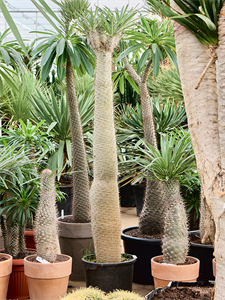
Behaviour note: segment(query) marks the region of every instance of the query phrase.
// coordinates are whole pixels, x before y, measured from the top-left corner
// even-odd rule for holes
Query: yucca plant
[[[208,240],[213,242],[216,236],[215,250],[214,252],[217,263],[217,267],[216,286],[214,299],[223,299],[223,280],[225,267],[225,263],[222,257],[224,229],[224,210],[222,210],[224,199],[224,186],[220,184],[221,180],[210,171],[215,169],[217,174],[222,174],[225,166],[224,121],[224,73],[223,69],[224,55],[224,28],[225,0],[219,0],[211,1],[205,0],[179,0],[170,0],[171,5],[164,5],[164,1],[148,0],[150,6],[160,10],[161,13],[174,19],[174,26],[179,67],[185,104],[190,132],[196,157],[199,175],[201,179],[202,193],[203,202],[206,208],[205,231],[202,241],[204,243]],[[219,235],[217,230],[219,225]]]
[[[143,172],[145,172],[147,177],[151,174],[150,180],[164,181],[166,185],[166,197],[165,201],[167,206],[167,212],[165,217],[164,234],[162,242],[162,247],[164,259],[164,262],[172,264],[184,263],[188,252],[188,233],[187,218],[184,203],[180,191],[180,184],[179,180],[180,176],[185,174],[195,167],[195,158],[193,152],[191,141],[189,133],[185,133],[181,132],[170,136],[161,136],[160,143],[161,147],[160,151],[151,146],[150,144],[145,141],[143,142],[144,148],[138,146],[138,151],[140,151],[140,156],[134,160],[143,167]]]

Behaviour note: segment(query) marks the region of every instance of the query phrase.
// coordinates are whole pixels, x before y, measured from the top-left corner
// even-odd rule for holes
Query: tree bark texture
[[[225,213],[224,205],[225,199],[223,189],[221,152],[224,151],[221,147],[220,134],[220,126],[221,104],[218,104],[217,86],[216,77],[216,63],[212,64],[204,77],[198,90],[194,88],[204,69],[210,59],[210,54],[206,46],[200,43],[194,35],[186,29],[178,24],[174,23],[175,36],[178,60],[182,86],[190,133],[196,158],[198,171],[201,179],[203,195],[205,197],[207,205],[211,213],[216,226],[215,244],[214,245],[217,268],[215,295],[215,300],[219,300],[224,299],[224,294],[225,284],[224,280],[225,274],[225,257],[224,253],[225,245]],[[213,226],[208,225],[206,229],[206,234],[211,238],[214,234],[208,230],[212,230]]]
[[[89,33],[88,40],[89,44],[95,52],[96,56],[95,91],[94,129],[93,138],[93,150],[94,172],[94,178],[91,189],[91,203],[92,229],[96,258],[98,262],[113,263],[121,261],[121,225],[120,212],[119,195],[117,177],[118,175],[116,139],[114,121],[113,95],[112,74],[112,51],[119,41],[120,35],[107,39],[105,35],[95,31]]]
[[[165,182],[154,181],[147,179],[145,192],[143,209],[142,209],[139,220],[139,228],[142,233],[151,235],[155,234],[159,234],[163,233],[164,224],[164,220],[166,209],[167,204],[165,201]],[[139,87],[142,117],[143,128],[144,134],[144,139],[156,149],[158,148],[157,143],[156,133],[151,103],[147,82],[150,71],[151,64],[151,60],[150,58],[143,72],[142,77],[140,77],[129,63],[127,58],[125,57],[123,61],[128,72],[133,79]]]
[[[73,221],[76,223],[85,223],[90,222],[89,190],[89,183],[87,161],[85,145],[83,135],[81,120],[79,113],[78,103],[77,98],[74,81],[74,76],[69,55],[67,58],[66,74],[67,94],[68,102],[70,117],[71,133],[72,141],[72,159],[73,181],[73,204],[72,209]]]

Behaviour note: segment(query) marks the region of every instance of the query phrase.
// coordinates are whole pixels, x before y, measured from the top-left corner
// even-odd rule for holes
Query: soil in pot
[[[211,300],[212,292],[213,288],[209,287],[174,287],[168,288],[167,286],[162,292],[160,291],[153,296],[154,297],[149,299],[173,300],[175,299],[190,300],[194,299],[203,300]]]

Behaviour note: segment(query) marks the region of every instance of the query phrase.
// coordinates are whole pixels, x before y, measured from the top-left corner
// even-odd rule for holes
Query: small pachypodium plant
[[[196,168],[192,146],[189,133],[185,133],[184,129],[170,136],[161,136],[160,143],[161,151],[154,148],[146,142],[144,141],[145,149],[139,147],[138,149],[142,154],[136,161],[143,166],[145,164],[145,169],[151,172],[152,176],[152,180],[164,181],[166,185],[165,194],[165,200],[167,204],[167,210],[164,227],[164,236],[162,242],[163,257],[164,263],[175,264],[184,263],[188,252],[188,247],[189,243],[188,238],[188,234],[187,217],[183,200],[180,191],[180,184],[179,179],[181,175],[186,175]]]
[[[37,256],[41,257],[49,262],[55,262],[57,255],[58,244],[57,243],[58,234],[57,221],[57,215],[55,202],[56,202],[55,177],[50,169],[46,169],[41,172],[40,178],[40,199],[38,208],[36,213],[35,230],[35,239],[37,251]]]

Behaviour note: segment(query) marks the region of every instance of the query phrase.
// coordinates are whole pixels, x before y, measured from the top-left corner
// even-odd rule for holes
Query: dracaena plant
[[[162,242],[162,247],[164,259],[164,262],[172,264],[184,263],[188,252],[188,233],[187,218],[184,203],[180,191],[180,176],[187,174],[191,170],[196,168],[194,156],[190,137],[189,133],[185,133],[184,131],[177,132],[176,134],[165,136],[161,135],[160,145],[162,149],[158,150],[145,141],[143,141],[144,148],[137,143],[137,149],[140,154],[135,160],[141,167],[147,178],[151,174],[150,180],[165,182],[166,188],[166,193],[165,200],[167,207],[167,212],[165,217],[164,230],[164,236]]]

